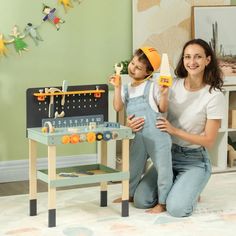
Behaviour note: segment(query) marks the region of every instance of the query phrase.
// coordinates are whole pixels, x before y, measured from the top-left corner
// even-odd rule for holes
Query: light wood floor
[[[29,181],[16,181],[18,182],[0,183],[0,197],[2,196],[6,196],[24,194],[28,194],[29,192]],[[47,184],[39,180],[38,179],[37,187],[37,191],[40,192],[46,192],[48,191]],[[62,187],[56,189],[58,190],[62,190],[69,189],[86,187],[97,186],[98,184],[88,184],[86,185],[74,185],[76,186]]]

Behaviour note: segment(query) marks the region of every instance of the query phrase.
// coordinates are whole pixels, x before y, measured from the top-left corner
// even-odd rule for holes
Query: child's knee
[[[133,202],[135,207],[141,209],[145,209],[148,207],[145,207],[145,203],[144,199],[140,197],[135,195],[134,198],[134,202]]]
[[[176,202],[167,202],[167,206],[166,207],[167,211],[171,216],[176,217],[186,217],[192,215],[193,211],[193,207],[192,205],[188,205],[182,202],[183,203],[179,202],[175,201]]]
[[[141,195],[135,194],[134,197],[134,206],[137,208],[142,209],[146,209],[154,207],[157,203],[157,202],[155,199],[153,202],[153,199],[148,199],[145,197]]]

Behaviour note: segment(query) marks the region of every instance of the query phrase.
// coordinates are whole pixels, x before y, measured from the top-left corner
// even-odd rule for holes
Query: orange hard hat
[[[145,47],[142,47],[140,48],[146,56],[148,59],[153,68],[154,72],[155,71],[160,67],[161,62],[161,58],[159,54],[155,48],[151,47],[147,47],[149,46]]]

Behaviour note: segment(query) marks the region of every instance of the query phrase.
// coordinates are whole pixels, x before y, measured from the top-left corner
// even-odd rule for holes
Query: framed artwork
[[[218,57],[220,66],[224,74],[224,85],[236,85],[236,31],[235,27],[236,17],[236,5],[220,5],[216,6],[196,6],[192,7],[192,38],[201,38],[208,42]]]

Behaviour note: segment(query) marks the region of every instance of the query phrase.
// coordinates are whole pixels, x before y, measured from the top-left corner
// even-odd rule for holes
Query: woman
[[[166,209],[169,214],[176,217],[182,217],[191,215],[196,206],[197,200],[200,194],[206,185],[211,175],[211,164],[206,149],[212,147],[217,136],[218,130],[225,112],[225,102],[223,94],[221,90],[223,83],[221,71],[219,67],[214,53],[209,45],[203,39],[193,39],[184,45],[180,59],[175,70],[176,78],[173,83],[169,104],[168,117],[157,121],[156,127],[164,132],[168,132],[172,137],[172,158],[173,164],[174,182],[166,201]],[[134,197],[134,205],[138,208],[150,208],[147,212],[154,213],[158,213],[156,207],[158,204],[158,191],[156,183],[157,173],[155,168],[151,167],[140,182],[136,190]],[[144,123],[143,119],[136,118],[135,120],[128,120],[128,124],[135,132],[141,130]]]

